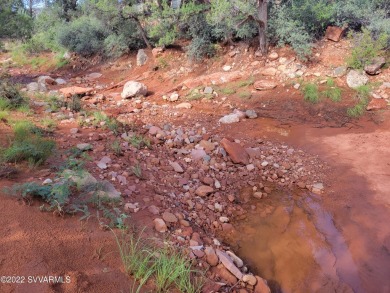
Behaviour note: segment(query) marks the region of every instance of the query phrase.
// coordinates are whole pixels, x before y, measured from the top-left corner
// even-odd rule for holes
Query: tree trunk
[[[267,8],[268,0],[258,0],[258,19],[259,43],[259,47],[262,54],[267,54],[268,50],[267,37],[267,28],[268,16],[268,12]]]
[[[148,49],[151,49],[152,47],[152,46],[149,41],[147,37],[146,33],[141,23],[137,17],[133,17],[133,18],[135,21],[137,25],[143,39]]]

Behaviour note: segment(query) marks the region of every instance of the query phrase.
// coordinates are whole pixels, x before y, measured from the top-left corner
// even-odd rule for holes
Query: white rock
[[[233,113],[231,114],[229,114],[219,119],[219,122],[223,124],[227,124],[236,123],[240,121],[240,119],[238,115]]]
[[[124,99],[129,98],[137,96],[145,96],[147,93],[147,87],[143,84],[136,81],[128,81],[124,86],[121,96]]]
[[[367,84],[367,83],[369,80],[368,76],[364,73],[360,73],[359,71],[355,70],[351,70],[347,75],[347,83],[350,88],[356,88],[363,85]]]

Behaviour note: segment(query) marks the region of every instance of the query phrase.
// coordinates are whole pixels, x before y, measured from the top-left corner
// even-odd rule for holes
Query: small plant
[[[151,146],[151,141],[141,135],[137,135],[135,134],[126,140],[132,145],[132,146],[138,149],[145,147],[150,148]]]
[[[158,248],[142,237],[142,232],[138,234],[122,234],[121,238],[115,235],[123,265],[128,273],[133,275],[136,280],[140,281],[141,287],[149,279],[154,277],[157,292],[170,292],[175,286],[180,292],[187,293],[200,293],[204,283],[203,275],[199,272],[192,269],[191,261],[186,258],[183,254],[169,247]]]
[[[347,114],[348,116],[353,118],[357,118],[363,115],[364,114],[367,103],[368,102],[362,102],[362,101],[360,102],[354,106],[347,109]]]
[[[81,103],[81,99],[80,99],[79,95],[73,95],[70,100],[67,104],[67,107],[71,110],[69,111],[77,112],[81,111],[82,107]]]
[[[369,64],[373,61],[375,57],[378,57],[388,44],[388,41],[390,36],[385,33],[380,34],[375,40],[371,31],[366,28],[363,28],[361,33],[351,34],[350,37],[353,37],[354,45],[352,50],[351,57],[347,60],[348,66],[357,69],[363,69],[365,65]]]
[[[202,95],[200,88],[196,88],[189,91],[190,92],[186,95],[186,99],[190,101],[197,100],[201,99],[203,97],[203,93]]]
[[[111,148],[113,151],[115,155],[120,156],[123,154],[121,146],[121,142],[118,140],[114,140],[112,144],[111,143]]]
[[[44,128],[48,131],[51,132],[55,129],[57,125],[56,121],[50,118],[44,117],[46,118],[43,118],[41,123]]]
[[[236,91],[236,90],[232,88],[223,88],[219,90],[221,91],[221,93],[225,95],[231,95],[237,92]]]
[[[241,88],[242,87],[246,87],[250,86],[254,84],[254,79],[255,78],[251,77],[249,79],[238,82],[237,87]]]
[[[370,85],[364,85],[360,86],[355,89],[356,91],[356,98],[360,100],[364,100],[368,99],[369,96],[371,92],[372,88]]]
[[[138,162],[136,165],[132,167],[132,171],[135,176],[140,179],[144,178],[143,177],[141,165]]]
[[[312,83],[307,83],[303,88],[304,100],[313,103],[317,103],[319,100],[319,96],[318,87],[317,85]]]
[[[325,97],[330,99],[335,102],[337,102],[341,101],[341,93],[342,95],[341,89],[336,86],[334,81],[332,78],[328,78],[326,84],[327,87],[322,93]]]
[[[0,121],[7,121],[7,120],[9,116],[9,112],[7,111],[0,111]]]
[[[241,92],[237,95],[241,98],[244,99],[249,99],[251,97],[251,93],[247,91],[243,91],[245,92]]]
[[[159,68],[163,69],[168,67],[169,65],[168,60],[163,57],[159,57],[158,60],[158,64]]]
[[[0,110],[15,110],[22,107],[23,106],[27,105],[28,107],[28,102],[26,97],[22,94],[17,86],[6,80],[4,80],[0,82]]]
[[[55,142],[51,140],[46,139],[42,137],[42,130],[27,121],[20,121],[13,126],[14,136],[14,140],[11,145],[11,146],[4,150],[2,154],[3,159],[7,162],[13,162],[28,161],[32,165],[39,165],[44,163],[54,150],[55,146]]]

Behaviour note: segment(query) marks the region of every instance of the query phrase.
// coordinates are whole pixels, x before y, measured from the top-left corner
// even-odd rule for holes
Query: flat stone
[[[160,211],[159,212],[159,208],[154,205],[152,205],[148,207],[148,211],[152,214],[154,215],[158,215]]]
[[[234,163],[246,165],[249,164],[249,156],[245,150],[240,144],[233,142],[230,141],[225,138],[223,138],[220,143],[229,155],[231,159]]]
[[[227,124],[236,123],[240,121],[239,115],[238,115],[234,113],[226,115],[219,119],[219,122],[223,124]]]
[[[164,212],[162,215],[162,217],[165,222],[174,223],[178,222],[178,221],[177,217],[173,214],[169,212]]]
[[[386,109],[388,107],[388,103],[383,99],[372,99],[366,107],[367,111],[377,110]]]
[[[217,249],[216,252],[216,253],[219,258],[220,262],[224,265],[226,269],[232,273],[237,279],[242,280],[243,276],[243,275],[241,272],[235,265],[229,256],[224,252],[221,252],[223,251]]]
[[[277,72],[277,69],[272,67],[268,67],[270,68],[266,68],[261,71],[261,75],[266,76],[275,76]]]
[[[259,91],[266,90],[270,90],[276,88],[278,84],[276,82],[268,80],[259,80],[254,83],[254,88],[257,90],[261,90]]]
[[[207,87],[205,87],[203,91],[204,94],[212,94],[213,92],[213,88],[209,86]]]
[[[91,73],[87,75],[86,76],[87,79],[97,79],[101,77],[102,75],[101,73],[95,72],[93,73]]]
[[[174,171],[178,173],[182,173],[184,172],[183,168],[178,164],[180,163],[174,162],[169,161],[169,164],[173,167]]]
[[[381,72],[381,68],[386,62],[385,58],[383,57],[376,57],[378,58],[374,58],[371,63],[365,66],[364,69],[367,74],[374,75],[378,74]]]
[[[252,286],[255,286],[257,284],[257,280],[255,276],[247,274],[243,276],[243,282],[244,282]]]
[[[72,87],[68,87],[59,89],[59,92],[67,98],[71,97],[74,95],[79,95],[81,96],[89,94],[93,91],[93,88],[87,88],[75,86],[70,86]]]
[[[339,42],[345,30],[345,29],[339,27],[333,26],[328,26],[326,30],[325,37],[330,40],[335,42]]]
[[[336,67],[332,72],[332,76],[335,77],[340,77],[344,76],[347,72],[347,67],[343,66],[338,66],[340,67]]]
[[[106,180],[102,180],[100,184],[100,190],[105,193],[104,194],[110,198],[117,199],[121,198],[121,192],[117,191],[112,183]]]
[[[233,285],[237,283],[237,278],[227,269],[222,265],[217,267],[217,275],[224,281],[229,285]]]
[[[235,265],[239,268],[243,267],[244,263],[239,257],[232,252],[230,251],[226,251],[226,253],[233,261]]]
[[[215,148],[215,147],[214,143],[213,143],[209,141],[204,140],[200,141],[199,145],[203,147],[204,148],[206,152],[212,152]]]
[[[163,233],[167,231],[168,229],[163,219],[159,218],[157,218],[153,220],[155,230],[158,232]]]
[[[77,144],[77,148],[82,151],[92,150],[91,149],[93,148],[91,144],[87,143],[79,143],[81,144]]]
[[[184,103],[181,103],[177,105],[176,106],[177,109],[190,109],[192,108],[192,104],[191,104],[187,102],[182,102]]]
[[[204,197],[214,192],[214,189],[212,187],[205,185],[201,185],[203,186],[199,186],[196,190],[195,193],[197,196]]]
[[[206,150],[200,149],[195,149],[191,151],[191,156],[193,160],[197,161],[202,159],[208,154],[204,151]]]

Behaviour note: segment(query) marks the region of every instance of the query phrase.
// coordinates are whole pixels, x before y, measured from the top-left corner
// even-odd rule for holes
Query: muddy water
[[[316,129],[305,126],[287,125],[278,125],[275,121],[261,120],[258,126],[252,127],[253,133],[248,134],[254,137],[266,137],[282,141],[313,154],[317,154],[332,166],[332,172],[324,194],[320,196],[309,194],[276,194],[258,203],[255,211],[250,212],[246,221],[235,224],[239,233],[234,236],[230,243],[255,271],[268,280],[274,292],[347,292],[390,293],[390,116],[388,125],[364,125],[353,129]]]
[[[240,233],[239,240],[235,242],[237,251],[249,264],[257,272],[268,280],[274,292],[362,292],[357,269],[343,237],[335,226],[331,215],[321,209],[321,198],[311,194],[297,196],[278,194],[267,200],[257,204],[257,209],[249,215],[248,220],[237,224],[237,229]]]

